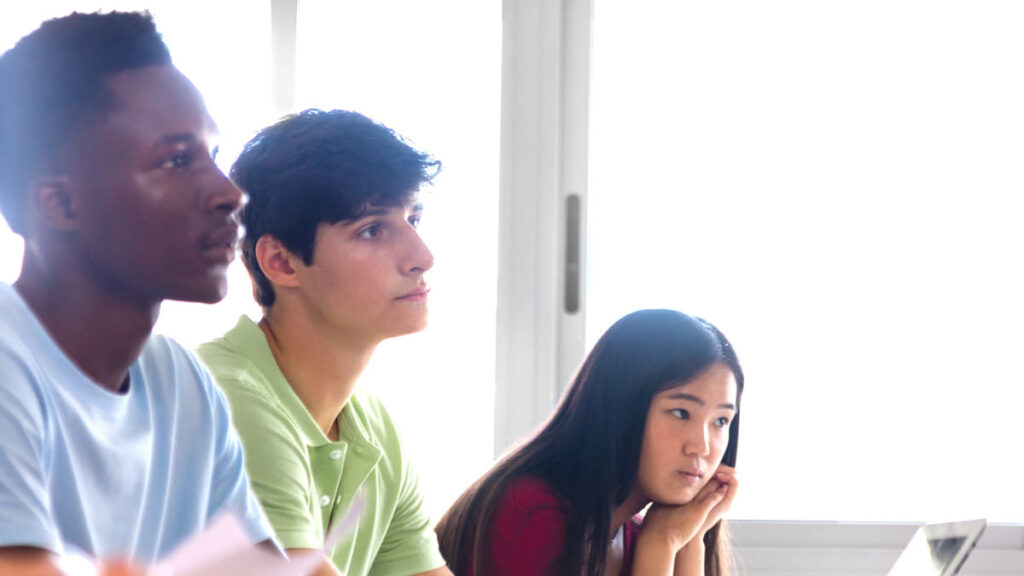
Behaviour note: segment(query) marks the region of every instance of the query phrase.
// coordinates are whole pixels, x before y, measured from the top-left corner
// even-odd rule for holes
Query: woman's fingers
[[[732,483],[736,482],[736,470],[728,465],[721,464],[713,476],[723,482]]]
[[[728,470],[719,470],[712,482],[718,482],[720,489],[724,491],[724,495],[722,499],[716,503],[715,507],[711,509],[706,518],[705,524],[702,528],[702,533],[707,531],[719,521],[729,509],[733,501],[738,490],[738,479],[733,468],[725,467]]]
[[[738,487],[738,480],[734,469],[724,466],[717,470],[691,501],[683,505],[673,506],[656,504],[651,507],[646,515],[641,535],[645,534],[649,537],[659,537],[670,544],[677,551],[695,538],[703,537],[704,533],[717,523],[730,507]]]
[[[700,536],[703,532],[702,528],[705,524],[709,515],[721,504],[728,494],[728,485],[711,480],[708,485],[715,484],[710,490],[696,497],[690,503],[680,507],[680,522],[686,525],[687,541],[694,536]]]
[[[719,479],[717,471],[705,484],[698,492],[693,500],[698,501],[710,494],[713,494],[723,482],[725,480]]]
[[[687,504],[674,506],[655,504],[649,509],[644,521],[641,533],[641,537],[652,537],[668,543],[674,552],[679,550],[694,538],[702,534],[701,529],[705,522],[708,514],[725,496],[724,491],[712,489],[702,492]]]

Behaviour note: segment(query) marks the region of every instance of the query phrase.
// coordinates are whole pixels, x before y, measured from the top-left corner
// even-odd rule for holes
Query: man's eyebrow
[[[352,221],[360,220],[369,217],[373,217],[378,216],[385,215],[392,209],[388,207],[368,207],[363,213],[359,214],[357,218],[353,219]]]
[[[706,406],[706,402],[702,399],[696,396],[682,392],[676,392],[666,396],[667,399],[682,399],[691,401],[701,406]],[[735,404],[730,403],[718,404],[717,408],[720,409],[736,410]]]
[[[368,207],[362,212],[354,216],[343,218],[333,224],[345,227],[355,225],[368,218],[371,218],[387,214],[389,208],[377,206],[377,207],[372,206]]]
[[[155,148],[183,143],[191,144],[197,141],[198,139],[194,133],[176,133],[174,134],[166,134],[159,137],[153,146]]]
[[[386,215],[398,207],[392,206],[368,206],[366,210],[354,217],[341,220],[337,223],[344,225],[356,223],[368,218]],[[423,205],[419,203],[412,205],[411,211],[416,212],[423,210]]]

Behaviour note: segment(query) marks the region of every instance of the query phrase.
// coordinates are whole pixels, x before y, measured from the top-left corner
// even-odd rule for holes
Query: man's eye
[[[377,237],[380,233],[380,224],[373,224],[362,229],[358,234],[359,237],[368,239],[372,239]]]
[[[163,167],[168,169],[185,168],[189,166],[191,162],[191,158],[187,151],[178,151],[171,156],[164,162]]]
[[[678,419],[683,420],[689,419],[689,414],[687,410],[683,409],[674,409],[669,412]]]
[[[413,228],[418,228],[422,218],[422,215],[418,214],[414,214],[409,216],[408,221]]]

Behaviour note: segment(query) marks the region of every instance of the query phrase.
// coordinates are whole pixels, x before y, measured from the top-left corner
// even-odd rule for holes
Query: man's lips
[[[236,224],[229,224],[218,229],[204,238],[202,245],[201,251],[204,257],[210,262],[220,264],[228,264],[234,259],[239,233],[239,226]]]
[[[411,301],[418,301],[425,300],[427,296],[430,291],[430,287],[420,287],[401,296],[397,298],[398,300]]]

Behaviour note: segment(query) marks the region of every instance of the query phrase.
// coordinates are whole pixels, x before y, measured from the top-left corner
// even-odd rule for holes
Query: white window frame
[[[753,521],[736,520],[729,523],[739,572],[745,576],[796,576],[840,573],[844,576],[878,576],[887,573],[920,524],[893,523],[793,522]],[[988,526],[960,572],[961,576],[1007,576],[1024,574],[1024,526],[1000,524]]]
[[[584,278],[588,163],[590,63],[593,0],[503,0],[502,102],[495,400],[495,456],[500,455],[547,419],[585,351],[585,284],[580,282],[579,308],[574,314],[565,310],[566,202],[571,194],[581,198],[579,278]],[[734,520],[731,525],[740,572],[749,576],[771,576],[840,573],[849,576],[885,574],[918,526],[913,524]],[[1024,526],[990,525],[965,567],[965,576],[1024,576]],[[274,53],[275,102],[280,111],[289,109],[294,96],[296,0],[272,0]]]
[[[565,284],[566,199],[573,194],[582,198],[580,278],[585,278],[585,259],[589,96],[593,0],[503,0],[502,112],[495,415],[495,455],[499,455],[547,419],[585,351],[585,299],[581,282],[580,309],[575,315],[564,310]],[[918,526],[913,524],[733,520],[735,550],[743,574],[755,576],[839,573],[850,576],[885,574]],[[1024,525],[990,525],[962,572],[968,575],[1024,575]]]
[[[295,99],[298,9],[299,0],[270,0],[271,18],[271,72],[274,107],[279,116],[291,112]]]
[[[578,194],[585,214],[587,181],[588,99],[592,2],[588,0],[504,0],[503,9],[502,97],[495,403],[495,451],[497,456],[547,418],[584,352],[584,294],[577,295],[581,308],[574,314],[564,310],[565,206],[569,194]],[[579,273],[583,279],[585,256],[581,253]],[[580,230],[581,247],[586,230]]]

